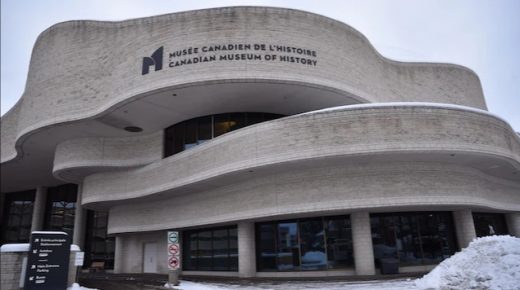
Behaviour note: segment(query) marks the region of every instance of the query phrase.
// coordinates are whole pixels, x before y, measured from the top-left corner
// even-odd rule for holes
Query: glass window
[[[185,130],[185,123],[180,123],[174,127],[168,132],[173,132],[170,134],[165,134],[165,136],[167,136],[171,138],[173,138],[174,145],[174,149],[172,154],[183,151],[185,142],[184,140]]]
[[[213,269],[219,271],[223,271],[228,269],[229,246],[228,241],[229,234],[227,229],[217,230],[213,231]]]
[[[205,116],[207,117],[202,117],[198,119],[198,142],[196,143],[200,144],[212,139],[212,116]]]
[[[329,269],[342,268],[354,265],[353,252],[352,237],[350,219],[347,217],[326,217],[324,220],[326,243],[328,266]]]
[[[211,139],[232,131],[254,124],[282,117],[282,115],[267,113],[262,113],[251,112],[247,113],[226,113],[195,118],[178,123],[165,129],[164,140],[164,155],[167,157],[205,142]]]
[[[278,224],[278,231],[277,258],[278,270],[284,271],[285,270],[295,270],[299,269],[300,263],[299,255],[298,232],[297,222],[283,222]]]
[[[410,265],[429,264],[438,263],[453,254],[457,249],[451,213],[447,212],[421,212],[419,213],[400,213],[378,214],[371,215],[371,222],[374,256],[377,266],[380,266],[381,260],[387,258],[397,258],[402,266]]]
[[[236,227],[234,228],[230,228],[228,229],[229,233],[229,259],[228,257],[229,269],[231,271],[238,271],[238,244],[237,229]]]
[[[72,237],[73,233],[75,209],[76,205],[77,185],[73,184],[67,184],[59,186],[47,188],[47,205],[45,215],[45,219],[44,230],[53,231],[64,231]]]
[[[276,237],[276,224],[265,223],[257,225],[257,235],[256,233],[257,240],[256,244],[257,250],[257,269],[266,270],[277,270],[276,254],[277,256]]]
[[[212,250],[212,231],[204,231],[198,233],[198,270],[211,270],[212,268],[213,253]]]
[[[35,194],[35,190],[29,190],[20,192],[6,193],[1,228],[0,243],[23,243],[29,241]]]
[[[214,137],[217,137],[226,133],[230,131],[230,129],[229,114],[220,114],[214,116],[214,127],[213,131],[214,133]]]
[[[327,268],[327,255],[325,251],[325,245],[323,221],[320,217],[319,219],[299,220],[300,243],[301,263],[301,270],[319,270]]]
[[[226,228],[205,229],[201,230],[187,231],[183,233],[183,266],[184,270],[215,271],[238,271],[238,256],[237,227],[224,227]]]
[[[115,238],[113,237],[108,237],[107,230],[108,212],[95,211],[87,210],[87,221],[85,239],[85,262],[83,266],[84,268],[88,268],[93,262],[104,262],[104,269],[113,269],[114,262]]]
[[[507,225],[503,214],[493,213],[480,213],[474,212],[473,216],[475,227],[477,237],[489,236],[494,235],[505,235],[509,234],[507,229]]]
[[[231,112],[229,121],[230,131],[236,130],[242,128],[246,126],[246,113],[232,113]]]
[[[197,138],[198,124],[197,119],[193,119],[186,122],[185,127],[184,147],[184,151],[185,150],[197,145]]]
[[[347,267],[353,265],[353,256],[350,220],[348,216],[339,216],[337,217],[324,217],[286,221],[269,222],[256,224],[256,237],[257,267],[258,271],[288,271],[323,270]]]

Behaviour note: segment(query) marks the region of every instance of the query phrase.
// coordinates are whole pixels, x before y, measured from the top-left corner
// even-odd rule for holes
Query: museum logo
[[[167,58],[165,65],[168,68],[177,68],[189,65],[193,65],[216,62],[218,66],[225,62],[238,62],[247,61],[253,64],[270,63],[283,63],[289,65],[301,65],[308,68],[316,67],[318,64],[318,59],[316,50],[297,46],[263,43],[226,43],[222,44],[210,44],[198,46],[192,46],[181,48],[171,51],[164,52],[164,46],[159,47],[150,57],[143,57],[142,64],[142,75],[146,75],[150,72],[150,68],[153,66],[156,72],[163,69],[163,58]]]
[[[150,57],[143,57],[142,68],[142,75],[144,75],[148,74],[151,66],[154,66],[156,72],[162,69],[163,59],[163,48],[162,46],[156,50]]]

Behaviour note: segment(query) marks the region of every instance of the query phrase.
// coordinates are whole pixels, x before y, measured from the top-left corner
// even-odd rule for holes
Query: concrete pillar
[[[114,264],[114,273],[123,273],[123,257],[124,253],[123,246],[123,237],[119,235],[118,234],[115,238],[115,243]]]
[[[356,275],[375,275],[375,267],[371,232],[369,212],[357,212],[350,215],[352,227],[352,233],[354,256]]]
[[[508,229],[510,235],[513,236],[520,238],[520,213],[509,213],[505,215]]]
[[[73,244],[78,245],[83,251],[84,241],[85,239],[86,211],[81,204],[82,190],[82,186],[78,184],[78,189],[76,203],[74,222],[73,238],[72,240]]]
[[[472,211],[468,209],[463,210],[453,211],[453,216],[458,244],[461,249],[467,247],[472,240],[476,238],[476,233]]]
[[[37,187],[35,195],[35,199],[33,207],[32,221],[31,228],[31,232],[36,231],[41,231],[43,230],[45,214],[47,195],[47,188],[43,187]]]
[[[255,241],[255,230],[253,222],[239,222],[238,225],[237,236],[238,234],[238,257],[239,277],[244,278],[256,277],[256,264]]]

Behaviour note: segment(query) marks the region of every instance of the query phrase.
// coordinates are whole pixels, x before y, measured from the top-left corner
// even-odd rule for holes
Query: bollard
[[[178,269],[174,270],[170,270],[168,276],[168,283],[174,286],[179,286],[180,282],[179,283],[180,270]]]

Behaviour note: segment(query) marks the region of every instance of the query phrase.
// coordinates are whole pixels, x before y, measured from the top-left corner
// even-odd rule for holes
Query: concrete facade
[[[35,44],[25,92],[20,101],[1,120],[1,186],[2,194],[37,188],[34,203],[32,230],[41,229],[45,208],[45,188],[67,183],[79,184],[72,241],[84,248],[87,210],[108,212],[108,234],[115,236],[114,273],[142,273],[145,269],[145,244],[155,245],[156,273],[167,273],[166,230],[187,231],[223,227],[237,227],[238,269],[229,271],[183,270],[183,275],[206,275],[236,277],[308,277],[376,274],[371,216],[378,213],[425,212],[451,212],[458,248],[466,247],[476,234],[472,211],[504,214],[509,234],[520,236],[520,137],[506,121],[488,112],[478,77],[469,69],[453,64],[401,63],[382,57],[363,35],[343,23],[311,13],[287,9],[258,7],[233,7],[192,11],[118,22],[72,21],[57,24],[42,33]],[[256,226],[261,222],[336,216],[350,217],[354,265],[342,268],[302,271],[260,271],[257,267],[259,246]],[[285,117],[242,128],[167,157],[165,128],[193,118],[237,112],[255,112],[285,115]],[[401,272],[428,271],[432,265],[398,267]]]

